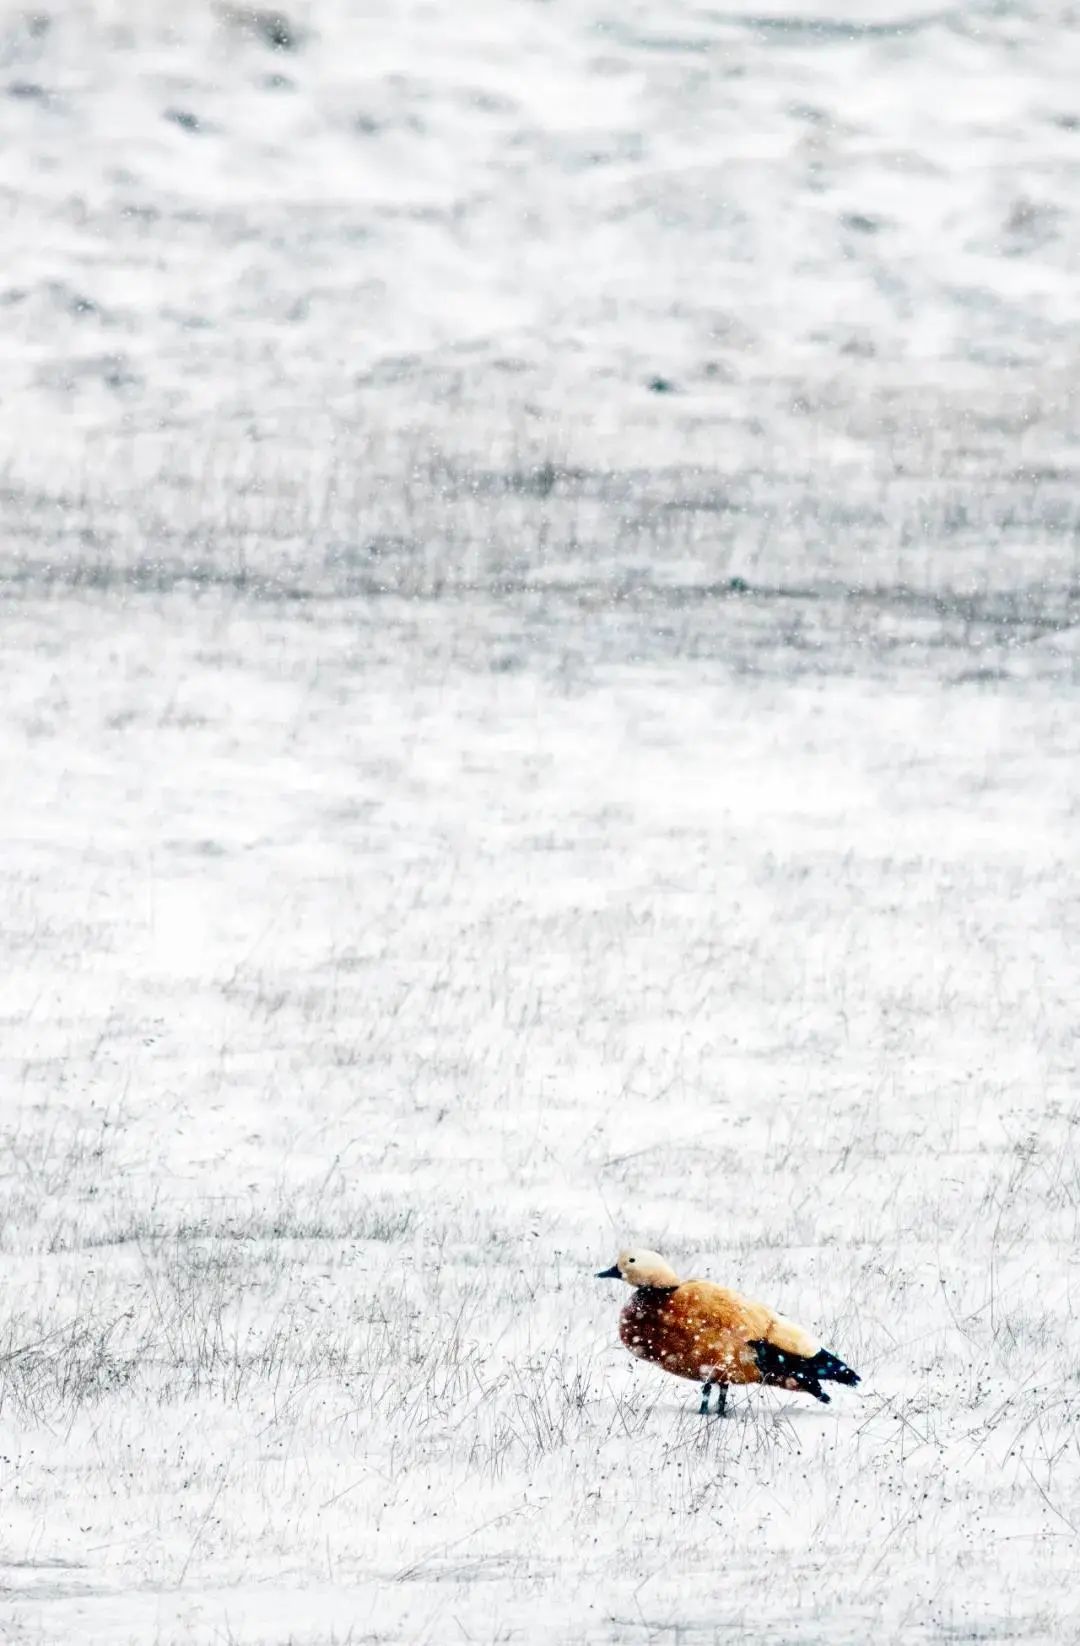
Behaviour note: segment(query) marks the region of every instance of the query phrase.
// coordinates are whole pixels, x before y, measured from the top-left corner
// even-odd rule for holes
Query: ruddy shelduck
[[[700,1413],[708,1415],[712,1389],[717,1389],[717,1415],[724,1414],[729,1386],[758,1383],[809,1393],[825,1404],[831,1397],[821,1389],[822,1380],[855,1386],[860,1376],[800,1327],[778,1315],[768,1307],[703,1279],[682,1280],[658,1253],[636,1247],[620,1253],[616,1263],[596,1277],[622,1280],[635,1290],[620,1316],[621,1343],[635,1356],[656,1363],[674,1375],[702,1383]]]

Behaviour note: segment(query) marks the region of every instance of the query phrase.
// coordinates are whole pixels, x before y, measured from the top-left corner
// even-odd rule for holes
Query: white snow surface
[[[166,583],[188,575],[331,593],[533,582],[711,586],[730,578],[766,586],[902,588],[919,597],[1035,592],[1044,617],[1073,622],[1079,525],[1074,400],[1080,315],[1079,25],[1073,4],[928,5],[922,0],[807,0],[608,6],[575,0],[395,0],[390,4],[320,0],[280,14],[243,7],[73,0],[58,10],[7,10],[0,26],[0,191],[10,224],[0,282],[1,569],[22,577]]]
[[[341,424],[406,422],[446,448],[486,455],[506,418],[517,441],[572,441],[577,462],[601,456],[614,467],[690,454],[724,468],[763,420],[777,471],[792,454],[868,461],[867,438],[901,439],[916,423],[948,450],[952,420],[1012,420],[1021,431],[1046,418],[1049,445],[1070,434],[1080,303],[1074,268],[1080,218],[1080,26],[1072,3],[927,4],[927,0],[779,0],[600,4],[582,0],[317,0],[291,7],[290,50],[270,50],[263,27],[274,9],[71,0],[60,9],[4,13],[1,184],[11,223],[3,267],[3,426],[15,435],[49,426],[46,455],[100,468],[104,436],[183,429],[214,443],[260,435],[284,450],[321,444]],[[677,392],[649,396],[655,376]]]
[[[0,1639],[27,1646],[502,1642],[818,1646],[975,1641],[1065,1645],[1080,1635],[1079,1115],[1077,1097],[1080,540],[1075,423],[1080,47],[1074,6],[822,0],[596,5],[577,0],[219,6],[71,0],[0,16],[0,190],[9,223],[0,282],[0,497],[3,1042],[0,1081]],[[592,1278],[631,1239],[783,1310],[864,1374],[826,1408],[784,1393],[736,1390],[723,1421],[698,1417],[697,1390],[627,1356],[616,1336],[623,1289]]]

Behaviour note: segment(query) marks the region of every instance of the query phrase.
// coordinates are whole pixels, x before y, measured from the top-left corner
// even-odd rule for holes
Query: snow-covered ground
[[[654,1643],[1072,1642],[1080,1632],[1080,1170],[1076,1006],[1080,983],[1080,512],[1072,402],[1080,319],[1080,21],[1069,5],[801,4],[337,3],[270,12],[78,0],[0,18],[0,195],[8,209],[0,298],[3,1081],[0,1104],[0,1637],[28,1643]],[[753,1390],[703,1424],[693,1389],[632,1361],[617,1344],[615,1290],[591,1278],[632,1237],[801,1318],[865,1375],[829,1407]]]
[[[18,781],[2,875],[6,959],[3,1435],[6,1637],[34,1641],[693,1640],[1074,1639],[1078,1516],[1076,997],[1076,693],[1044,682],[745,677],[684,647],[663,660],[559,668],[511,660],[497,614],[440,603],[394,614],[371,602],[295,611],[180,594],[30,599],[7,613],[5,764]],[[740,1395],[724,1423],[701,1423],[694,1390],[631,1361],[617,1344],[614,1289],[591,1278],[629,1231],[810,1321],[867,1379],[827,1410],[787,1397]]]

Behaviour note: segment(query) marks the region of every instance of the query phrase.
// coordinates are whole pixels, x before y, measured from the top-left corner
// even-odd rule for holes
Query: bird
[[[808,1394],[828,1405],[830,1398],[820,1385],[824,1380],[855,1387],[860,1381],[859,1375],[802,1328],[765,1305],[703,1279],[682,1280],[658,1253],[636,1247],[621,1251],[614,1265],[595,1278],[621,1280],[635,1290],[620,1315],[620,1338],[625,1347],[636,1357],[658,1364],[673,1375],[702,1383],[700,1414],[709,1415],[712,1390],[717,1390],[716,1416],[724,1415],[729,1385],[761,1383]]]

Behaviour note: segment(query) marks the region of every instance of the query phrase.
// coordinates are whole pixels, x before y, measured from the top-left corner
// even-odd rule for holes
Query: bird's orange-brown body
[[[644,1288],[636,1290],[620,1316],[620,1341],[637,1357],[657,1363],[675,1375],[700,1383],[749,1384],[764,1381],[758,1351],[749,1345],[765,1342],[786,1353],[800,1358],[813,1356],[819,1346],[802,1330],[761,1305],[708,1281],[690,1280],[670,1289]],[[794,1375],[777,1383],[793,1390],[800,1387]]]

